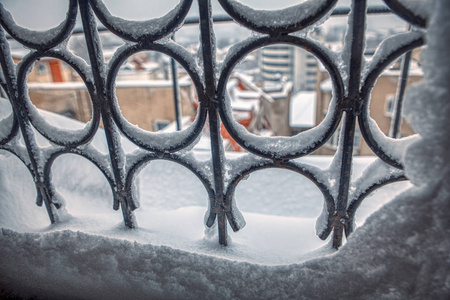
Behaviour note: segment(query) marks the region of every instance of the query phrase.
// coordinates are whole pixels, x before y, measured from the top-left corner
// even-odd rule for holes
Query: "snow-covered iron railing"
[[[377,79],[386,67],[402,55],[424,43],[423,32],[426,20],[398,0],[383,0],[391,10],[413,26],[413,31],[386,39],[366,66],[363,62],[364,38],[367,13],[387,12],[385,8],[367,8],[366,0],[354,0],[350,14],[349,27],[342,57],[307,35],[308,28],[330,15],[337,0],[311,0],[290,8],[271,12],[254,10],[234,0],[218,0],[229,16],[216,18],[216,21],[234,21],[257,33],[233,46],[220,65],[216,59],[210,0],[198,0],[201,37],[201,52],[198,58],[170,38],[184,22],[193,23],[197,20],[185,19],[193,0],[183,0],[163,18],[144,21],[129,21],[112,16],[100,0],[70,0],[66,18],[61,25],[44,32],[31,31],[16,25],[7,11],[0,4],[0,41],[1,87],[11,103],[14,114],[1,121],[0,149],[14,153],[28,168],[36,184],[38,205],[45,204],[52,223],[56,221],[58,210],[63,204],[52,185],[51,167],[56,158],[67,153],[77,154],[86,158],[98,167],[107,179],[113,191],[113,208],[122,210],[125,225],[131,228],[136,226],[133,211],[139,206],[133,183],[141,168],[153,160],[162,159],[173,161],[186,167],[201,180],[209,196],[209,207],[205,224],[210,227],[218,220],[219,244],[227,245],[227,222],[234,231],[244,228],[245,222],[233,198],[236,187],[245,176],[255,171],[268,168],[281,168],[291,170],[309,178],[321,191],[326,205],[320,221],[318,236],[325,240],[333,230],[333,247],[339,248],[345,230],[347,236],[354,230],[354,219],[356,210],[366,196],[374,190],[388,183],[405,180],[398,149],[408,141],[389,139],[377,128],[369,115],[370,93]],[[325,119],[317,127],[292,137],[261,137],[250,134],[233,119],[225,86],[235,66],[246,55],[257,48],[278,43],[288,44],[300,47],[313,54],[329,72],[333,85],[333,97]],[[173,133],[151,133],[134,127],[122,116],[115,94],[115,81],[120,67],[127,58],[140,51],[158,51],[171,57],[186,69],[196,89],[200,103],[195,120],[188,129]],[[43,57],[54,57],[67,63],[82,77],[92,100],[92,120],[81,130],[68,132],[51,126],[40,117],[28,96],[26,77],[34,62]],[[351,183],[352,152],[356,121],[366,142],[381,160],[370,166],[361,180]],[[311,153],[322,146],[336,131],[342,118],[343,125],[339,146],[330,170],[325,171],[294,159]],[[105,64],[95,17],[111,32],[128,42],[117,50],[109,64]],[[67,50],[66,42],[73,32],[78,12],[80,14],[91,65]],[[197,161],[190,147],[196,143],[208,118],[212,157],[210,162]],[[220,131],[221,122],[235,141],[250,153],[230,161],[225,157]],[[18,65],[14,65],[5,31],[13,38],[31,50]],[[98,129],[102,120],[110,154],[104,155],[89,145]],[[122,150],[120,133],[140,149],[130,154]],[[52,143],[52,147],[41,147],[37,144],[33,128]],[[347,14],[350,10],[336,9],[334,14]],[[398,126],[401,105],[396,105],[399,109],[394,126]],[[400,104],[404,91],[404,85],[400,90]],[[399,129],[394,129],[392,135],[396,136]],[[407,62],[403,75],[407,76]],[[25,146],[21,146],[20,135]]]

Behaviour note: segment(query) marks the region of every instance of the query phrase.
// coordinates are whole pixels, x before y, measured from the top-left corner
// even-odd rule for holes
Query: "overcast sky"
[[[64,19],[67,10],[67,6],[68,1],[56,0],[0,0],[0,1],[12,14],[14,18],[20,25],[38,30],[41,30],[56,26]],[[146,0],[104,0],[112,14],[125,18],[135,19],[139,20],[147,18],[159,17],[165,14],[178,4],[179,0],[156,0],[152,1]],[[239,0],[243,3],[251,6],[257,9],[278,9],[287,7],[295,4],[301,2],[297,0]],[[219,14],[223,12],[217,0],[212,0],[214,13]],[[197,0],[194,4],[190,11],[189,16],[198,15]],[[348,6],[351,0],[340,0],[337,6]],[[368,0],[369,5],[378,5],[382,4],[382,0]]]

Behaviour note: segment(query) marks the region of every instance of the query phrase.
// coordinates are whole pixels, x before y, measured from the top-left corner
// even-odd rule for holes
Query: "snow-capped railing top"
[[[350,12],[347,32],[342,52],[334,52],[321,43],[309,37],[309,29],[331,15],[349,13],[344,9],[333,10],[337,0],[310,0],[286,9],[271,11],[256,10],[235,0],[218,0],[229,16],[215,19],[219,21],[233,20],[257,33],[232,46],[221,65],[215,58],[215,37],[213,31],[210,0],[199,0],[199,20],[186,19],[186,15],[191,8],[192,0],[183,0],[171,11],[161,18],[144,21],[130,21],[113,16],[100,0],[70,0],[66,18],[59,26],[41,33],[18,26],[0,3],[0,62],[2,70],[0,81],[4,94],[10,101],[14,114],[0,121],[0,150],[10,151],[27,166],[36,184],[38,205],[45,204],[52,223],[58,220],[58,210],[64,206],[64,202],[54,189],[51,178],[51,167],[56,158],[67,153],[78,154],[88,159],[100,169],[113,189],[113,209],[122,209],[125,225],[131,228],[136,227],[133,211],[140,206],[134,188],[134,179],[141,169],[152,160],[163,159],[181,164],[194,173],[204,185],[209,195],[209,207],[205,220],[208,227],[218,222],[219,243],[227,245],[227,221],[235,232],[245,227],[245,222],[233,197],[236,186],[248,174],[266,168],[284,168],[304,175],[314,183],[322,193],[326,206],[317,223],[317,233],[321,239],[326,239],[333,230],[333,247],[340,247],[344,230],[348,236],[354,229],[354,218],[356,210],[364,198],[375,189],[389,183],[406,179],[402,170],[401,150],[415,138],[397,139],[391,138],[382,133],[369,114],[370,94],[377,79],[388,66],[402,55],[423,44],[423,31],[426,25],[426,16],[420,7],[404,0],[383,0],[392,12],[412,25],[412,31],[386,39],[378,49],[369,63],[364,63],[365,28],[367,13],[390,11],[385,8],[367,8],[366,0],[354,0]],[[234,67],[250,52],[261,47],[280,43],[300,47],[314,55],[329,72],[333,87],[333,98],[325,118],[318,126],[292,137],[265,137],[253,135],[233,119],[230,101],[227,97],[226,86]],[[121,113],[116,96],[115,83],[120,66],[134,53],[147,50],[158,51],[171,57],[185,68],[196,89],[200,104],[194,122],[185,130],[172,133],[150,133],[129,123]],[[27,74],[34,63],[42,57],[54,57],[66,62],[80,75],[92,99],[92,119],[81,129],[67,130],[55,127],[45,121],[28,98]],[[368,169],[362,179],[351,183],[351,172],[354,134],[357,120],[364,140],[380,159]],[[343,124],[339,146],[332,164],[327,171],[293,160],[309,154],[321,147],[336,131],[341,120]],[[201,34],[201,47],[197,56],[169,38],[186,22],[199,22]],[[127,41],[116,53],[107,65],[104,60],[95,17],[111,32]],[[91,65],[67,50],[66,44],[73,31],[78,12],[80,14]],[[220,131],[221,121],[234,140],[250,153],[232,160],[225,158]],[[211,143],[211,160],[207,162],[197,160],[191,151],[206,123],[209,128]],[[31,50],[18,65],[14,65],[5,31],[14,39]],[[109,152],[105,154],[90,145],[102,120]],[[136,145],[139,149],[129,154],[123,151],[120,134]],[[44,147],[37,143],[34,129],[52,143]],[[401,102],[405,86],[400,84],[396,120],[400,120]],[[393,136],[397,136],[398,124],[393,130]],[[403,75],[408,76],[406,62]]]

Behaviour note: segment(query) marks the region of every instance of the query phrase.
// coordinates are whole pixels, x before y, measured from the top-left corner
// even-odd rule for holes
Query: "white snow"
[[[328,78],[324,80],[320,83],[320,90],[326,92],[332,92],[332,84],[331,79]]]
[[[0,113],[0,140],[7,137],[11,130],[12,129],[14,117],[12,113],[12,109],[10,103],[5,99],[0,97],[0,108],[1,106]]]
[[[323,1],[311,1],[303,2],[297,5],[291,6],[283,9],[270,11],[266,10],[257,10],[238,1],[234,0],[228,0],[227,3],[236,10],[240,12],[240,17],[259,27],[275,26],[278,27],[286,27],[290,25],[298,23],[314,14],[327,4]]]
[[[65,82],[57,83],[51,82],[47,83],[43,82],[31,82],[27,84],[30,90],[59,90],[64,89],[79,90],[86,89],[86,85],[82,82]],[[171,80],[120,80],[115,82],[116,88],[124,88],[147,87],[172,87],[173,84]],[[185,78],[184,78],[179,81],[179,86],[183,87],[186,86],[190,86],[191,82]]]
[[[142,36],[153,36],[170,27],[172,21],[178,21],[179,17],[177,16],[183,8],[184,4],[184,1],[181,2],[174,8],[163,17],[142,21],[129,20],[118,17],[111,14],[105,4],[101,1],[92,1],[95,8],[99,11],[101,15],[105,16],[107,23],[103,25],[113,28],[123,34],[125,33],[127,37],[131,37],[135,41],[139,40]]]

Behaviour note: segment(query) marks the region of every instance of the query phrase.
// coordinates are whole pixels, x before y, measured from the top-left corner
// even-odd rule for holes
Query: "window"
[[[386,94],[385,107],[385,116],[390,117],[392,117],[394,112],[395,104],[395,94],[388,94],[387,96]]]
[[[338,128],[334,134],[332,136],[326,143],[326,146],[331,149],[336,150],[338,146],[340,132],[340,128]]]
[[[170,123],[170,121],[168,120],[155,120],[154,119],[153,124],[154,131],[158,131],[162,130],[167,127]]]
[[[39,75],[44,75],[48,73],[46,64],[41,62],[37,62],[39,63],[36,63],[36,74]]]

